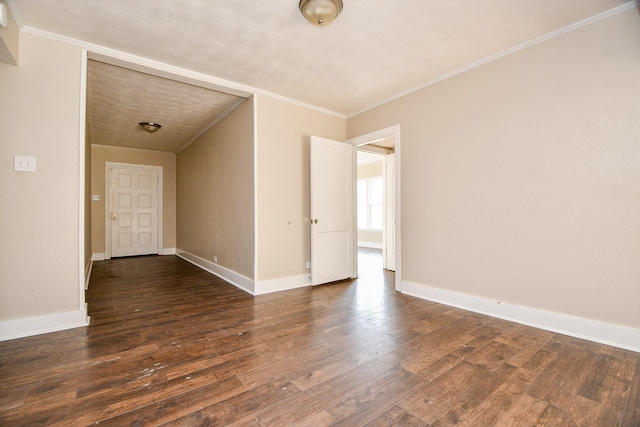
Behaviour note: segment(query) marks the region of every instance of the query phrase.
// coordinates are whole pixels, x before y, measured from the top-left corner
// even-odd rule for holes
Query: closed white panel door
[[[110,202],[111,210],[110,214],[111,226],[111,256],[116,257],[153,254],[158,254],[158,208],[157,204],[158,178],[157,171],[153,170],[113,167],[110,171]]]
[[[355,276],[355,249],[354,232],[355,228],[354,165],[354,147],[349,144],[311,136],[311,180],[311,279],[313,286]]]

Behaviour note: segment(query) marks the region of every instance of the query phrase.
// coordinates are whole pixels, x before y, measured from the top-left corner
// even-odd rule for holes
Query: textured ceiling
[[[260,91],[265,91],[342,114],[349,115],[481,61],[626,3],[622,0],[344,0],[344,10],[334,23],[324,28],[313,27],[298,12],[298,0],[244,1],[236,0],[10,0],[11,8],[25,27],[57,34],[233,82]],[[144,111],[139,111],[133,120],[137,122]]]
[[[142,148],[162,151],[177,152],[210,126],[212,122],[244,100],[243,98],[143,73],[96,61],[90,59],[88,63],[87,82],[87,116],[91,142],[95,144]],[[143,130],[138,123],[144,121],[155,122],[162,125],[160,130],[151,134]]]

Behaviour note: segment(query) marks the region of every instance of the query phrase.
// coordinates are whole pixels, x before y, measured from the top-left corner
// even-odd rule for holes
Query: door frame
[[[390,230],[395,230],[396,219],[395,216],[395,202],[396,198],[395,191],[395,149],[394,152],[384,156],[383,166],[384,188],[384,215],[383,238],[383,268],[394,271],[395,273],[395,253],[396,249],[395,234],[390,232]],[[393,241],[393,258],[389,253],[390,241]],[[393,167],[393,173],[389,174],[390,163]],[[389,268],[391,258],[393,260],[392,269]]]
[[[153,171],[157,174],[158,181],[157,186],[157,253],[161,256],[163,246],[162,239],[163,217],[162,213],[163,209],[162,197],[163,191],[162,187],[163,179],[163,166],[157,166],[147,165],[113,162],[105,162],[105,234],[105,259],[111,259],[112,255],[111,238],[112,231],[111,220],[111,196],[110,173],[110,169],[114,167],[121,168],[138,170]]]
[[[395,141],[395,214],[396,218],[395,239],[395,268],[395,290],[401,292],[401,284],[401,204],[401,139],[400,124],[392,126],[349,139],[346,142],[358,147],[389,137],[394,137]],[[355,249],[357,252],[357,240]]]

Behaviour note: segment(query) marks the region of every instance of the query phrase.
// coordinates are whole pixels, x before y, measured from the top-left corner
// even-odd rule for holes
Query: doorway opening
[[[358,248],[358,279],[364,279],[378,281],[384,271],[383,266],[382,249],[378,249],[360,246]]]
[[[361,275],[360,260],[364,248],[381,250],[381,268],[390,271],[395,271],[395,289],[400,292],[400,275],[400,126],[396,125],[382,130],[351,139],[349,143],[357,147],[358,156],[357,169],[357,209],[358,275]],[[368,266],[372,264],[365,257],[362,261]]]

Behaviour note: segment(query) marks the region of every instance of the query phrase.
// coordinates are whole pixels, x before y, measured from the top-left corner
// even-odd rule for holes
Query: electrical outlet
[[[28,156],[16,155],[14,158],[14,171],[36,172],[36,159],[32,156]]]
[[[216,262],[217,264],[218,260],[217,256],[213,256],[213,257],[212,259],[215,264]]]
[[[311,268],[311,263],[312,262],[308,261],[306,263],[306,268],[309,269]]]

